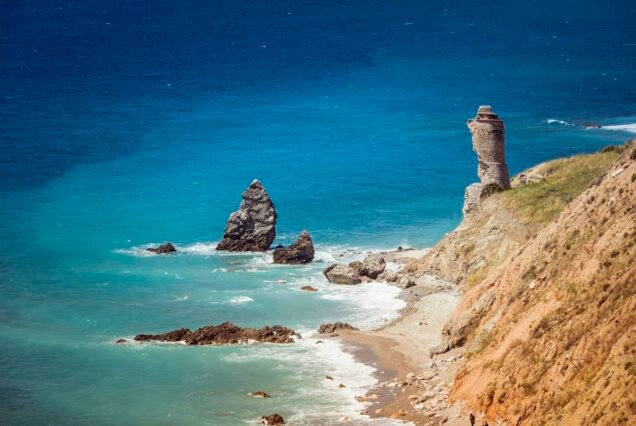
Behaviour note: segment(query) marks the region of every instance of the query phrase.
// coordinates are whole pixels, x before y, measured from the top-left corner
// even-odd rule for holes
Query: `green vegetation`
[[[504,205],[517,215],[523,223],[534,223],[545,224],[555,219],[567,204],[584,190],[597,178],[604,174],[617,158],[618,154],[614,152],[606,152],[587,155],[580,155],[569,158],[559,159],[546,163],[541,170],[545,178],[541,182],[530,184],[504,192],[500,195],[504,201]]]

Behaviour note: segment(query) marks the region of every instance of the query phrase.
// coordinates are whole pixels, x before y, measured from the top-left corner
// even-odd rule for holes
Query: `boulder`
[[[273,253],[273,262],[276,264],[305,264],[309,263],[314,259],[315,251],[311,237],[308,232],[303,231],[295,242],[286,248],[284,246],[280,245],[276,247]]]
[[[140,334],[133,338],[137,341],[149,341],[178,342],[182,341],[189,345],[203,345],[240,344],[252,342],[273,343],[285,344],[294,342],[294,337],[301,338],[294,330],[278,325],[263,327],[259,329],[251,328],[243,328],[228,322],[217,325],[202,327],[193,332],[186,328],[184,328],[166,333],[154,335]]]
[[[413,279],[407,276],[402,276],[398,281],[398,287],[402,289],[406,289],[412,287],[416,285]]]
[[[223,238],[217,245],[216,250],[239,251],[265,251],[269,249],[275,238],[276,232],[275,228],[277,215],[274,205],[268,194],[260,181],[255,179],[242,195],[242,200],[239,210],[232,213],[228,219]]]
[[[320,325],[318,332],[322,334],[330,334],[335,332],[339,330],[360,330],[347,323],[339,322],[334,323],[328,323]]]
[[[361,272],[363,268],[363,263],[360,261],[353,261],[348,264],[349,268],[350,267],[359,275],[361,275]]]
[[[260,423],[266,425],[284,425],[285,423],[283,417],[275,413],[271,415],[267,416],[262,416],[261,419]]]
[[[359,274],[355,269],[348,265],[337,264],[333,264],[324,269],[323,272],[327,279],[330,283],[341,284],[357,284],[361,283],[361,279]]]
[[[379,254],[370,254],[365,257],[362,263],[362,267],[359,273],[372,279],[376,279],[386,268],[386,263],[383,257]]]
[[[383,273],[378,276],[378,279],[382,281],[391,282],[397,282],[399,278],[397,273],[392,271],[385,270]]]
[[[300,288],[300,290],[305,291],[312,292],[316,292],[319,291],[315,288],[309,285],[305,285]]]
[[[176,248],[169,242],[163,244],[156,248],[150,247],[145,250],[156,254],[162,254],[173,253],[177,252]]]
[[[127,342],[127,340],[123,339],[119,338],[121,339],[117,339],[115,343],[118,344],[126,344]]]

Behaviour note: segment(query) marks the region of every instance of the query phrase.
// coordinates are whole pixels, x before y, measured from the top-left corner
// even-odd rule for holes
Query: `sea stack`
[[[277,215],[274,205],[267,192],[259,180],[255,178],[242,195],[242,201],[239,209],[230,215],[225,230],[223,240],[218,243],[216,250],[239,251],[265,251],[269,249],[275,238],[276,232],[275,228]]]
[[[309,263],[314,259],[315,251],[311,237],[308,232],[303,231],[295,242],[286,248],[284,246],[280,245],[276,247],[273,253],[273,262],[277,264],[305,264]]]
[[[466,188],[463,212],[467,214],[474,210],[481,200],[496,192],[510,189],[510,181],[508,169],[505,159],[505,128],[503,122],[489,105],[481,105],[478,110],[475,118],[468,120],[467,125],[471,132],[473,148],[478,157],[478,176],[482,182],[471,184]]]

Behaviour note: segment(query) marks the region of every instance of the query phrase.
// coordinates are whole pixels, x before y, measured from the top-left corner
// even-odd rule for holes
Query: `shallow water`
[[[5,6],[2,15],[0,102],[0,231],[5,246],[0,256],[0,411],[7,424],[241,424],[273,411],[306,424],[331,423],[361,406],[352,398],[373,384],[370,368],[356,363],[334,343],[314,345],[310,332],[323,321],[344,320],[368,328],[392,319],[402,305],[394,288],[381,285],[349,287],[328,286],[319,270],[334,260],[356,258],[363,250],[431,245],[459,222],[464,186],[476,180],[476,163],[465,122],[480,104],[490,103],[506,122],[508,160],[513,174],[542,160],[596,149],[632,136],[636,119],[636,40],[633,2],[560,2],[515,2],[514,6],[489,5],[488,13],[475,1],[453,8],[441,2],[311,2],[227,2],[93,2],[89,4],[41,0]],[[308,267],[275,267],[265,255],[222,255],[213,250],[230,212],[238,207],[241,193],[254,177],[263,180],[279,211],[278,243],[287,244],[307,228],[317,244],[318,262]],[[186,326],[192,328],[225,321],[254,326],[281,324],[299,329],[308,338],[296,345],[195,348],[178,345],[112,345],[113,339]],[[182,252],[176,256],[146,256],[143,248],[167,240]],[[262,401],[245,396],[253,390],[265,390],[275,397]],[[320,289],[316,294],[297,290],[306,283]],[[607,127],[587,130],[587,122]]]

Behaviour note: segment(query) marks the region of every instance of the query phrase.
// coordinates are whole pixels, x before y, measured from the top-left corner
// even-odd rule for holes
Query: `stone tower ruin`
[[[510,181],[508,169],[505,159],[505,130],[503,122],[490,106],[483,105],[478,108],[476,118],[468,120],[467,125],[471,132],[473,148],[478,157],[478,173],[481,183],[474,183],[466,188],[463,212],[467,214],[476,208],[480,201],[492,194],[503,190],[510,189]]]

